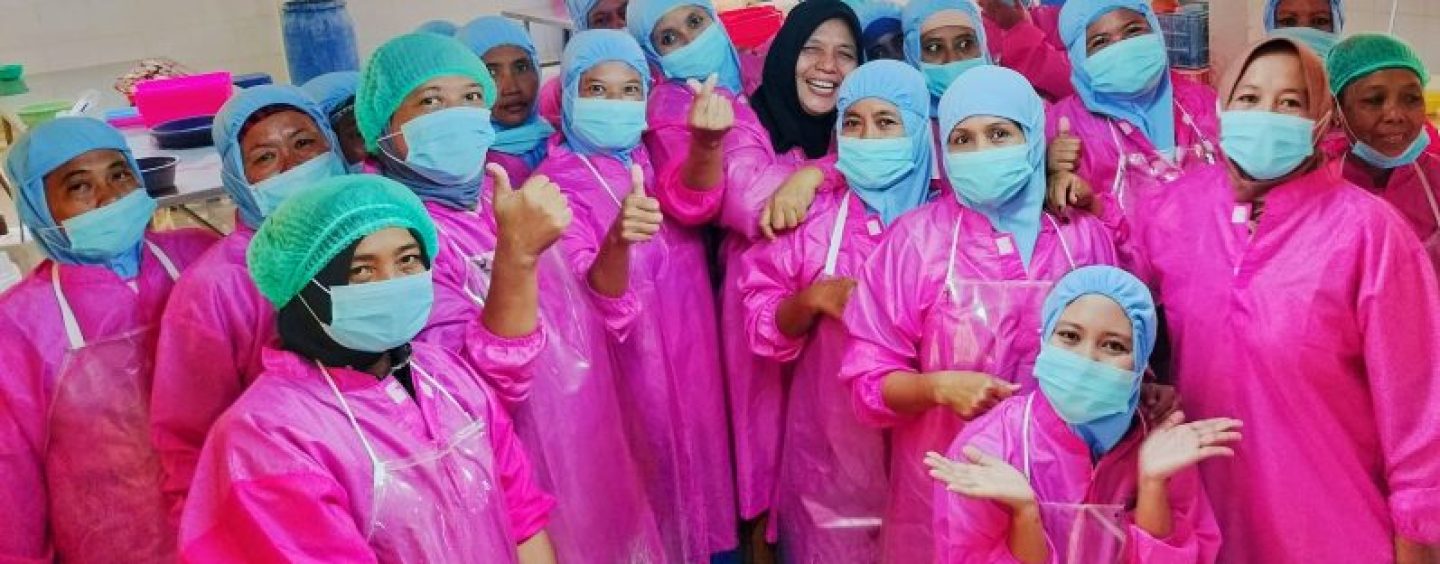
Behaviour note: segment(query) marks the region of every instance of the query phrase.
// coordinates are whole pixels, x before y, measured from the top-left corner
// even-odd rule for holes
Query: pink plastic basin
[[[134,96],[134,103],[147,127],[182,118],[216,114],[232,94],[231,74],[227,71],[206,74],[150,80],[138,84]]]

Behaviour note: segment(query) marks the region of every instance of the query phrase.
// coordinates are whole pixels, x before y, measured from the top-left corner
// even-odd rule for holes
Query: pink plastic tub
[[[133,98],[146,126],[151,127],[165,122],[183,118],[206,115],[214,115],[232,94],[231,74],[227,71],[205,74],[145,81],[138,84]]]

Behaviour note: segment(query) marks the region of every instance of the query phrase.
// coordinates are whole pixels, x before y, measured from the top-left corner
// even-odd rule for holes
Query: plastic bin
[[[1170,62],[1173,67],[1185,69],[1202,69],[1209,66],[1209,16],[1208,3],[1192,3],[1184,5],[1179,12],[1157,14],[1164,34]]]
[[[216,114],[232,94],[233,89],[231,75],[228,71],[205,74],[145,81],[138,84],[134,96],[135,107],[139,110],[145,125],[152,128],[159,124],[184,118]]]

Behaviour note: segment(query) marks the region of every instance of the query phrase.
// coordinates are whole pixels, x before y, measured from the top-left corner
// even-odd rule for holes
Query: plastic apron
[[[851,406],[849,389],[838,375],[848,335],[842,323],[829,317],[820,319],[795,367],[787,411],[777,506],[782,555],[791,563],[879,562],[879,531],[886,504],[885,444],[883,432],[860,424]],[[844,197],[829,242],[822,278],[834,277],[852,198]]]
[[[355,432],[372,466],[372,505],[369,509],[370,522],[361,525],[379,562],[480,562],[517,563],[517,546],[509,530],[508,518],[494,470],[494,455],[488,436],[486,421],[467,411],[450,393],[419,366],[412,363],[411,368],[448,403],[464,414],[469,421],[449,436],[414,443],[422,448],[407,458],[381,459],[359,424],[353,410],[326,369],[316,363]]]
[[[1127,216],[1133,212],[1139,203],[1137,191],[1169,183],[1179,179],[1190,167],[1205,164],[1214,164],[1219,154],[1216,141],[1207,139],[1195,123],[1191,114],[1177,103],[1176,108],[1181,114],[1182,122],[1194,135],[1199,143],[1186,147],[1176,146],[1174,159],[1162,155],[1146,137],[1144,133],[1127,122],[1117,122],[1111,118],[1107,120],[1111,138],[1117,153],[1116,173],[1111,186],[1111,192]],[[1132,183],[1130,177],[1133,173],[1137,181]],[[1127,147],[1134,147],[1135,151],[1127,151]]]
[[[1128,536],[1128,518],[1124,506],[1117,504],[1084,504],[1041,502],[1039,506],[1043,525],[1052,550],[1056,552],[1053,561],[1068,564],[1100,564],[1121,562],[1125,559]],[[1026,402],[1022,432],[1023,473],[1031,481],[1031,438],[1035,393]]]
[[[174,562],[178,533],[169,520],[170,508],[162,493],[163,472],[150,436],[149,407],[155,328],[145,327],[101,340],[87,341],[61,288],[59,268],[52,268],[52,283],[69,344],[56,381],[49,408],[44,459],[52,529],[58,562]],[[145,243],[174,281],[180,271],[156,244]]]
[[[1427,255],[1436,269],[1437,274],[1440,274],[1440,206],[1437,201],[1433,188],[1424,172],[1416,162],[1411,164],[1421,184],[1431,211],[1436,221],[1437,229],[1426,238],[1422,242]]]
[[[953,228],[943,290],[922,324],[918,371],[925,373],[948,370],[979,372],[1022,385],[1022,392],[1037,388],[1032,370],[1040,347],[1042,305],[1055,280],[985,280],[969,278],[957,270],[957,254],[961,222]],[[922,460],[927,451],[944,451],[964,425],[959,416],[947,408],[931,408],[914,420],[892,430],[892,442],[890,520],[886,524],[885,553],[888,560],[898,562],[921,562],[933,559],[933,486]],[[1071,270],[1077,267],[1074,255],[1052,216],[1044,215],[1054,228]],[[1007,254],[1017,252],[1011,237],[996,238],[996,247]]]

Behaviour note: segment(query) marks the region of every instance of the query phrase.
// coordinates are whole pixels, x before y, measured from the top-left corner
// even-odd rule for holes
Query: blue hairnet
[[[1267,36],[1273,38],[1277,37],[1295,40],[1309,48],[1323,61],[1327,61],[1330,54],[1341,40],[1339,34],[1324,31],[1308,27],[1289,27],[1275,29]]]
[[[972,0],[914,0],[905,6],[902,15],[902,24],[904,31],[904,50],[907,61],[917,69],[921,68],[921,34],[925,22],[938,12],[952,10],[961,12],[969,18],[975,30],[983,60],[988,63],[994,63],[989,52],[983,21],[979,9]]]
[[[306,93],[297,87],[276,85],[263,85],[240,91],[223,106],[215,117],[212,135],[215,147],[221,158],[223,187],[238,209],[241,220],[252,229],[258,228],[265,218],[255,199],[245,173],[243,153],[240,142],[241,131],[246,123],[257,112],[270,106],[287,106],[303,113],[312,120],[325,137],[332,151],[345,162],[340,144],[329,123],[328,119]]]
[[[588,30],[588,15],[601,0],[565,0],[567,11],[577,32]]]
[[[874,98],[893,104],[900,110],[906,136],[910,139],[918,163],[898,184],[890,188],[887,192],[902,192],[904,196],[896,199],[908,205],[896,212],[902,213],[922,204],[928,200],[934,157],[934,148],[930,114],[930,97],[924,76],[917,70],[902,62],[890,60],[878,60],[863,64],[845,78],[838,92],[836,135],[843,129],[844,114],[851,105],[863,99]],[[888,224],[894,217],[886,217]]]
[[[1338,34],[1342,33],[1345,20],[1343,0],[1329,0],[1333,24],[1334,33]],[[1267,0],[1263,14],[1263,20],[1264,28],[1268,33],[1276,30],[1275,14],[1281,0]]]
[[[347,105],[353,105],[353,101],[359,86],[360,75],[359,71],[337,71],[318,76],[305,83],[301,88],[317,103],[322,111],[328,116],[332,115],[338,110]]]
[[[1017,72],[997,65],[985,65],[968,70],[959,76],[946,91],[939,101],[939,139],[947,139],[956,125],[973,116],[996,116],[1014,121],[1024,133],[1032,172],[1028,184],[1019,195],[993,208],[962,202],[976,211],[985,215],[996,229],[1013,234],[1028,265],[1040,229],[1041,209],[1046,193],[1046,172],[1045,105],[1029,81]]]
[[[647,62],[641,48],[629,34],[616,30],[590,30],[575,35],[565,49],[562,59],[562,129],[568,146],[578,154],[586,155],[604,152],[599,148],[591,145],[572,133],[572,116],[578,96],[578,86],[583,73],[604,62],[615,61],[625,63],[639,73],[646,99],[648,99],[651,79]],[[616,155],[622,161],[629,162],[629,154],[634,149],[627,149]]]
[[[850,4],[856,13],[862,33],[862,49],[872,46],[882,37],[891,33],[902,32],[902,10],[899,5],[887,0],[860,0]]]
[[[500,46],[513,46],[524,51],[529,58],[531,66],[539,73],[540,65],[537,51],[530,37],[523,28],[511,20],[500,16],[484,16],[471,21],[457,32],[456,37],[475,53],[477,57],[482,57],[491,50]],[[553,131],[540,115],[538,100],[532,100],[531,113],[524,124],[509,126],[491,120],[497,133],[497,143],[491,149],[505,152],[511,150],[502,142],[507,136],[522,133],[518,129],[527,128],[531,130]],[[536,167],[547,153],[547,144],[544,138],[539,138],[522,157],[530,168]]]
[[[454,23],[444,20],[432,20],[424,23],[417,27],[415,32],[420,33],[431,33],[449,37],[454,36],[457,31],[457,27]]]
[[[1087,28],[1094,21],[1116,9],[1126,9],[1142,14],[1155,34],[1163,34],[1160,23],[1147,0],[1069,0],[1061,10],[1058,27],[1072,63],[1072,83],[1085,106],[1092,112],[1128,121],[1140,128],[1155,147],[1163,152],[1175,148],[1173,85],[1168,70],[1150,95],[1126,99],[1122,99],[1093,91],[1083,63],[1087,60]]]
[[[44,185],[45,176],[75,158],[94,150],[115,150],[122,153],[143,188],[143,182],[138,165],[125,139],[117,130],[100,120],[84,117],[61,117],[34,127],[10,148],[6,162],[7,175],[17,184],[17,209],[22,223],[30,228],[35,235],[40,249],[50,258],[62,264],[77,265],[103,265],[115,269],[114,261],[102,263],[83,258],[70,252],[70,243],[51,215]],[[133,261],[134,255],[128,255],[129,259],[114,259],[121,262]],[[136,252],[141,244],[137,241]]]
[[[684,6],[695,6],[704,10],[712,20],[711,26],[719,26],[719,31],[725,35],[726,43],[730,45],[725,60],[717,61],[713,70],[718,74],[718,84],[736,94],[743,93],[738,55],[710,0],[631,0],[627,8],[627,29],[643,50],[648,60],[659,69],[667,78],[680,79],[692,78],[703,81],[706,77],[674,77],[665,69],[661,56],[651,40],[652,32],[662,17],[674,9]]]
[[[1054,331],[1064,309],[1079,298],[1088,295],[1100,295],[1110,299],[1120,306],[1132,323],[1134,371],[1138,375],[1146,370],[1158,337],[1158,321],[1156,305],[1149,290],[1144,283],[1131,274],[1119,268],[1103,265],[1094,265],[1079,268],[1067,274],[1058,281],[1045,300],[1043,306],[1043,323],[1042,340],[1048,340]]]

